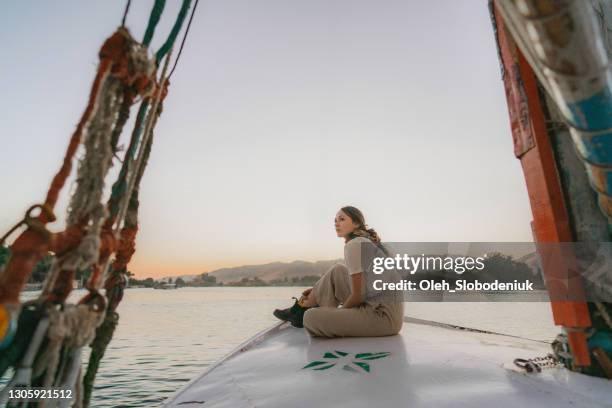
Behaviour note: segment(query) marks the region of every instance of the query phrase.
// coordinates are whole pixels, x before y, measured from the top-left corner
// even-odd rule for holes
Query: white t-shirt
[[[362,245],[374,245],[370,240],[364,237],[357,237],[352,239],[345,244],[344,251],[344,257],[346,265],[350,275],[365,272],[364,270],[362,256]]]
[[[381,274],[375,274],[373,271],[373,259],[376,257],[387,257],[384,251],[370,240],[364,237],[356,237],[346,243],[344,249],[344,258],[349,274],[352,275],[359,273],[363,273],[364,281],[365,285],[362,291],[365,300],[381,299],[392,301],[402,301],[403,297],[401,292],[392,293],[374,290],[374,280],[381,280],[384,282],[400,282],[400,277],[396,270],[386,270]]]

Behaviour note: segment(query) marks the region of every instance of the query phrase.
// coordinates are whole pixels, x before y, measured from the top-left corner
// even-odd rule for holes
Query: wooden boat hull
[[[255,336],[180,390],[165,403],[166,407],[365,407],[497,407],[612,407],[612,383],[608,380],[575,373],[563,368],[549,369],[537,374],[528,374],[513,366],[514,358],[532,358],[547,354],[551,347],[546,343],[509,336],[479,332],[431,322],[408,319],[399,335],[390,337],[325,339],[311,337],[305,330],[279,324]]]

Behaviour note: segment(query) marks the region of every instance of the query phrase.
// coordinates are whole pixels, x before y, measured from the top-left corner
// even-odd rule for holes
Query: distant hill
[[[286,277],[289,281],[294,277],[298,278],[311,275],[322,276],[333,264],[344,261],[341,259],[334,260],[330,260],[311,262],[298,260],[291,262],[277,262],[259,265],[247,265],[229,268],[223,268],[207,272],[211,275],[216,277],[217,283],[221,283],[237,282],[244,278],[252,279],[256,277],[264,281],[269,282],[276,279],[283,279]],[[516,260],[526,263],[530,268],[534,274],[538,275],[538,259],[536,253],[530,253]],[[171,277],[173,281],[180,277],[186,282],[190,282],[200,275],[183,275]],[[167,281],[169,277],[165,277],[160,280]]]
[[[156,278],[155,280],[157,281],[161,281],[166,282],[170,279],[174,282],[176,279],[181,278],[186,282],[190,282],[194,280],[199,275],[195,275],[194,274],[190,275],[178,275],[168,276],[160,278]]]
[[[248,265],[230,268],[223,268],[207,272],[216,277],[217,282],[221,282],[226,283],[239,281],[243,278],[253,278],[257,277],[265,281],[269,282],[275,279],[288,279],[314,275],[321,276],[334,264],[342,261],[342,259],[330,260],[311,262],[298,260],[291,262],[277,262],[259,265]],[[186,282],[192,282],[198,275],[181,275],[177,276],[169,276],[157,280],[167,281],[170,277],[173,281],[180,277]]]
[[[341,259],[333,260],[311,262],[303,261],[294,261],[289,263],[277,262],[260,265],[249,265],[231,268],[224,268],[208,272],[217,278],[217,282],[221,282],[225,283],[238,281],[244,278],[252,278],[257,277],[265,281],[271,281],[275,279],[280,279],[298,277],[313,275],[321,276],[333,265],[341,261]]]

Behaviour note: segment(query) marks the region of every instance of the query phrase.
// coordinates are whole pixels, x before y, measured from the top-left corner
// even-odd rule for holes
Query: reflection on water
[[[91,407],[147,407],[156,406],[188,381],[252,335],[277,322],[270,312],[277,307],[289,307],[292,303],[291,296],[298,294],[304,289],[287,287],[227,288],[184,288],[173,290],[129,289],[119,307],[120,319],[118,328],[102,362],[96,381]],[[543,340],[552,340],[556,333],[548,303],[407,303],[405,310],[409,316]],[[84,291],[76,291],[69,300],[74,301],[83,295]],[[26,293],[23,298],[31,298],[34,294]]]
[[[154,406],[174,392],[182,385],[250,336],[274,323],[276,319],[270,314],[274,307],[290,303],[294,288],[183,288],[174,290],[131,289],[127,291],[119,310],[121,316],[118,329],[103,361],[96,383],[93,406],[111,406],[123,404],[127,406]]]

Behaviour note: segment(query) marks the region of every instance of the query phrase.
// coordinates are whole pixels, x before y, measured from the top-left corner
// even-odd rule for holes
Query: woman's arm
[[[362,294],[363,290],[364,281],[363,277],[363,273],[351,274],[351,293],[343,305],[343,308],[350,308],[361,305],[364,299]]]

